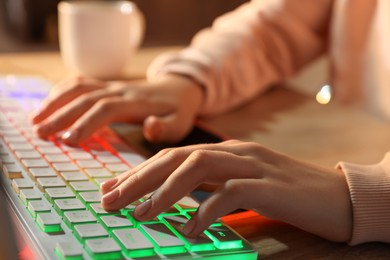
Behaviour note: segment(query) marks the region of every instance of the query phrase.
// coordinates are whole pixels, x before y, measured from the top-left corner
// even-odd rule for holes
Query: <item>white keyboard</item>
[[[256,259],[257,253],[246,241],[224,224],[217,221],[197,239],[188,239],[181,234],[181,228],[196,210],[198,203],[189,197],[183,199],[153,220],[146,222],[138,222],[133,216],[133,211],[136,205],[143,201],[142,198],[117,212],[106,212],[100,205],[101,195],[99,188],[101,183],[122,173],[145,160],[108,128],[99,131],[85,144],[79,147],[68,147],[54,138],[47,141],[38,138],[32,133],[32,128],[27,119],[29,113],[37,108],[50,89],[51,83],[38,77],[4,76],[0,79],[0,163],[4,188],[15,213],[29,238],[32,240],[38,255],[45,259],[146,259],[189,259],[193,258],[210,259]]]

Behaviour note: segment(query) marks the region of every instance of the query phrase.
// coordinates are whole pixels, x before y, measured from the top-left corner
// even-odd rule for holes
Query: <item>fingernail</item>
[[[182,230],[183,235],[188,236],[189,236],[194,229],[195,227],[195,221],[191,219],[191,220],[188,221],[184,226]]]
[[[73,130],[75,131],[66,131],[61,137],[62,140],[67,142],[68,143],[77,143],[79,136],[79,131],[77,130]]]
[[[103,190],[106,190],[107,191],[112,189],[114,185],[118,182],[118,179],[116,178],[112,178],[114,179],[110,179],[101,184],[100,188]]]
[[[147,211],[151,208],[152,204],[151,198],[148,199],[136,207],[135,212],[136,216],[139,217],[143,216]]]
[[[117,189],[115,190],[114,190],[106,194],[102,197],[102,203],[106,204],[110,204],[111,203],[117,199],[119,195],[119,190]]]

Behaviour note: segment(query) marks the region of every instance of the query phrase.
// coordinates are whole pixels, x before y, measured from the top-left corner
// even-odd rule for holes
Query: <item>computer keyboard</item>
[[[198,205],[196,201],[188,196],[179,201],[168,210],[152,220],[145,222],[139,222],[133,216],[134,207],[144,200],[143,198],[116,212],[106,212],[100,204],[101,196],[99,189],[101,183],[122,173],[142,162],[144,158],[137,153],[108,128],[99,131],[87,142],[79,147],[68,147],[54,138],[42,140],[35,136],[27,119],[29,113],[37,108],[50,89],[51,83],[44,79],[31,76],[1,76],[0,81],[0,163],[4,189],[14,213],[39,257],[45,259],[190,259],[194,258],[205,259],[257,259],[257,253],[248,242],[223,223],[217,220],[202,235],[195,239],[186,238],[181,232],[181,228],[191,217]]]

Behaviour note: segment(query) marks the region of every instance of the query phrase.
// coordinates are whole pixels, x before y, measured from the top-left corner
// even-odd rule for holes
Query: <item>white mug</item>
[[[77,73],[82,75],[89,76],[101,79],[112,79],[121,76],[125,67],[139,48],[143,39],[145,28],[144,16],[134,3],[129,1],[99,1],[91,0],[89,1],[61,1],[58,5],[59,29],[59,37],[60,51],[65,65]]]

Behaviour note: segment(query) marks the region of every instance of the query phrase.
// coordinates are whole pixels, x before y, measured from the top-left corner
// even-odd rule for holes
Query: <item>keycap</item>
[[[58,242],[56,245],[56,253],[59,258],[62,259],[83,260],[83,249],[81,245],[75,241],[61,241],[63,242]]]
[[[207,236],[203,233],[197,237],[195,238],[190,238],[185,236],[182,232],[184,224],[187,223],[188,219],[186,217],[178,215],[174,215],[176,216],[164,216],[163,219],[168,222],[170,226],[172,226],[183,239],[186,245],[186,247],[189,251],[196,252],[203,251],[207,251],[215,249],[215,247],[213,241]]]
[[[46,192],[46,196],[51,203],[54,203],[54,200],[59,199],[71,198],[75,198],[76,197],[74,193],[67,187],[62,187],[58,188],[48,188],[44,191]]]
[[[102,203],[91,203],[89,206],[92,212],[95,216],[106,215],[111,215],[120,214],[120,212],[119,211],[109,212],[105,211],[101,204]]]
[[[33,168],[29,169],[30,172],[32,177],[35,179],[35,178],[44,177],[56,177],[57,175],[57,173],[51,168],[46,167],[42,168]]]
[[[95,178],[102,178],[106,177],[111,178],[113,177],[112,173],[108,171],[108,170],[104,168],[99,168],[101,169],[85,169],[85,171],[90,177]]]
[[[19,196],[22,201],[25,205],[27,205],[29,200],[37,200],[42,198],[42,193],[38,190],[34,188],[32,189],[24,189],[20,190]]]
[[[98,161],[90,160],[79,160],[76,162],[79,167],[85,169],[90,169],[95,168],[99,169],[99,168],[103,167]]]
[[[145,236],[142,232],[137,229],[133,228],[129,228],[125,229],[116,229],[112,231],[116,239],[119,240],[121,246],[125,249],[124,253],[126,257],[135,258],[142,257],[146,257],[155,255],[154,246]]]
[[[78,160],[89,160],[93,159],[93,156],[90,154],[86,152],[82,151],[70,151],[68,154],[71,158],[77,161]]]
[[[22,159],[22,162],[24,166],[28,168],[47,167],[49,166],[47,162],[45,160],[41,159]]]
[[[169,230],[167,226],[162,223],[156,223],[154,224],[144,224],[140,225],[142,229],[146,232],[149,237],[153,239],[153,240],[157,246],[157,251],[163,255],[174,254],[184,253],[186,251],[184,247],[184,242],[177,237],[171,230]]]
[[[45,232],[49,233],[58,232],[62,231],[61,222],[61,221],[57,214],[56,214],[52,212],[47,212],[49,213],[41,213],[37,215],[36,221],[40,228]]]
[[[92,224],[79,224],[74,226],[75,229],[74,229],[76,237],[82,242],[85,242],[85,240],[91,238],[108,237],[108,233],[100,224],[94,223],[90,223]]]
[[[48,177],[44,178],[37,178],[37,182],[38,186],[42,191],[47,188],[51,188],[64,187],[67,185],[65,183],[61,178],[57,177]]]
[[[102,216],[100,219],[101,221],[107,229],[121,228],[126,227],[130,227],[134,225],[124,216],[122,215],[112,216],[114,215],[110,215],[108,216]]]
[[[46,157],[46,159],[50,162],[54,163],[63,162],[69,162],[70,158],[63,154],[48,154],[44,156]]]
[[[61,216],[63,211],[77,210],[81,210],[85,209],[85,207],[79,199],[75,199],[69,198],[71,199],[58,199],[54,201],[54,207]]]
[[[113,238],[98,238],[96,239],[91,239],[87,240],[85,244],[86,246],[87,251],[90,255],[92,258],[99,259],[120,259],[122,258],[121,249],[118,244],[117,244]]]
[[[17,151],[16,154],[17,157],[21,159],[37,159],[42,158],[42,156],[39,152],[35,151]]]
[[[18,179],[13,179],[12,182],[12,186],[16,193],[19,194],[21,188],[22,189],[32,189],[34,187],[34,183],[28,179],[26,178],[20,178]]]
[[[91,192],[80,192],[79,195],[83,202],[86,203],[92,203],[97,202],[97,203],[101,201],[101,197],[102,197],[101,193],[98,191],[93,191]]]
[[[131,168],[125,164],[121,163],[123,164],[117,164],[109,163],[104,166],[110,171],[113,172],[119,172],[121,173],[129,170]]]
[[[13,164],[4,164],[3,162],[3,172],[6,177],[10,179],[21,178],[23,178],[22,172],[22,168],[20,166]]]
[[[73,171],[77,172],[80,171],[78,167],[74,164],[70,163],[53,163],[53,167],[58,171],[60,172]]]
[[[208,232],[211,236],[210,238],[213,240],[216,247],[220,249],[235,248],[240,248],[243,246],[242,241],[239,236],[227,227],[226,226],[221,224],[222,225],[212,226],[207,229],[206,233]]]
[[[93,223],[97,222],[97,221],[96,217],[92,215],[89,211],[81,210],[77,211],[68,211],[64,212],[64,214],[63,218],[65,223],[71,228],[73,228],[75,224],[80,224]]]
[[[77,192],[88,191],[98,191],[98,186],[92,182],[86,181],[80,181],[78,182],[70,182],[70,186]]]
[[[84,173],[80,172],[60,172],[61,176],[63,177],[65,181],[87,181],[88,179],[88,178]]]
[[[28,209],[33,218],[36,218],[37,214],[40,213],[46,212],[50,212],[52,208],[49,202],[47,202],[47,200],[43,198],[44,199],[36,200],[32,200],[28,202]]]

